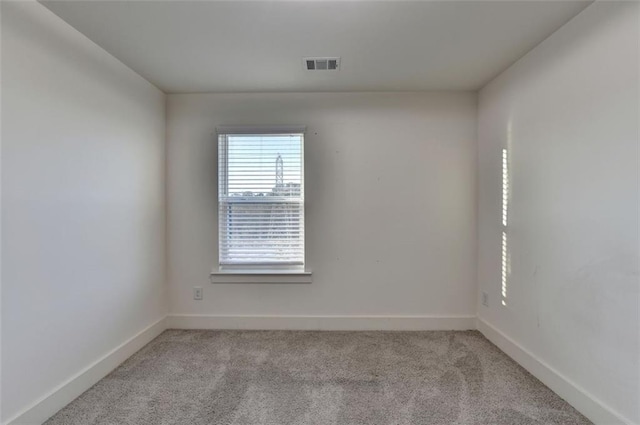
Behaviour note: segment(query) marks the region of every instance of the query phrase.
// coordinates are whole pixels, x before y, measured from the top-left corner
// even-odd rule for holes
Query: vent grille
[[[339,70],[340,61],[340,57],[310,57],[308,58],[304,58],[304,65],[306,70],[313,71]]]

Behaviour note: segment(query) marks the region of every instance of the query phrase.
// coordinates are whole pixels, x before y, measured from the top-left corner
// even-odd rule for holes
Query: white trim
[[[24,410],[5,422],[6,425],[37,425],[41,424],[84,392],[156,337],[166,329],[166,317],[154,323],[103,356],[60,385],[43,397]]]
[[[353,331],[374,330],[401,331],[418,330],[468,330],[475,329],[475,316],[275,316],[237,315],[206,315],[172,314],[167,317],[167,329],[236,329],[269,330],[345,330]]]
[[[233,125],[229,126],[216,126],[216,134],[221,135],[248,134],[252,135],[256,134],[304,134],[306,131],[306,126],[273,126],[269,125],[265,126],[240,126]]]
[[[312,283],[312,273],[307,271],[293,271],[275,270],[271,271],[259,270],[244,270],[240,271],[228,270],[223,271],[213,272],[210,274],[211,284],[218,284],[243,283],[268,283],[273,284]]]
[[[614,410],[563,375],[506,335],[482,319],[478,317],[476,327],[486,338],[552,390],[589,419],[596,424],[605,425],[617,425],[622,424],[635,425],[632,421],[615,412]]]

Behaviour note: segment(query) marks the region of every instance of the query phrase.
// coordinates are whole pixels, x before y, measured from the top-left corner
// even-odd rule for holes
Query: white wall
[[[172,314],[346,316],[362,315],[443,316],[475,316],[475,258],[476,94],[462,93],[304,93],[259,94],[189,94],[168,96],[168,197],[169,273]],[[217,264],[217,184],[215,127],[221,125],[278,125],[307,125],[305,144],[307,264],[313,272],[313,284],[209,284],[208,274]],[[193,286],[204,286],[204,301],[193,301]]]
[[[479,292],[489,293],[489,309],[478,303],[478,316],[628,421],[640,422],[640,354],[638,202],[639,87],[639,3],[602,2],[593,4],[483,89],[479,101]],[[500,306],[501,188],[501,147],[510,150],[511,190],[509,213],[509,239],[511,270],[507,286],[507,307]]]
[[[35,2],[2,2],[2,420],[11,418],[100,357],[166,314],[167,307],[164,270],[164,145],[165,127],[164,94]]]

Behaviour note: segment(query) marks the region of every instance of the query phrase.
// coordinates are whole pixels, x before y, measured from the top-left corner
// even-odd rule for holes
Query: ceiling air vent
[[[338,57],[310,57],[308,58],[304,58],[305,69],[310,71],[329,70],[338,70],[339,66],[340,58]]]

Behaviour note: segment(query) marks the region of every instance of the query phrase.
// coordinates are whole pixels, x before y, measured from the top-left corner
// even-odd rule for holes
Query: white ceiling
[[[589,5],[590,1],[436,1],[415,2],[395,1],[227,1],[42,1],[44,5],[81,32],[161,89],[168,92],[299,91],[459,90],[478,89]],[[308,56],[341,56],[342,62],[339,72],[310,72],[303,69],[302,58]]]

